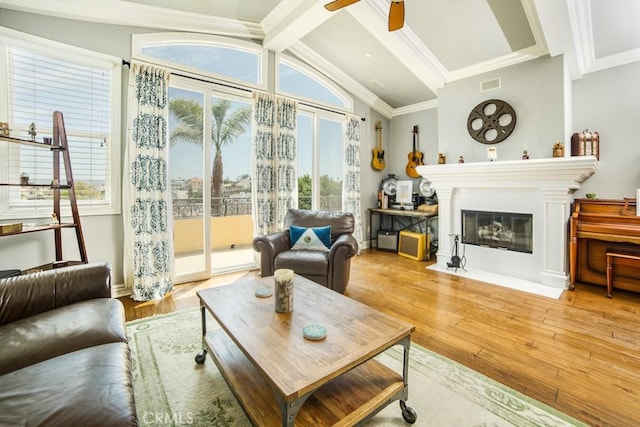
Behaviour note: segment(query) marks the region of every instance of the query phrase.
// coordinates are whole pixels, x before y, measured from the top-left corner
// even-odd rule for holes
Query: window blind
[[[112,68],[59,58],[14,47],[6,47],[8,111],[8,119],[12,129],[11,136],[30,140],[29,127],[33,122],[37,132],[36,141],[42,142],[44,137],[52,137],[52,123],[53,111],[63,112],[78,206],[95,206],[111,204],[111,130],[111,100]],[[9,149],[9,182],[18,182],[21,174],[28,174],[30,183],[43,184],[50,183],[52,176],[52,153],[48,150],[13,144]],[[10,187],[9,206],[45,210],[50,209],[51,190],[43,187]],[[67,183],[63,165],[61,161],[61,183]]]

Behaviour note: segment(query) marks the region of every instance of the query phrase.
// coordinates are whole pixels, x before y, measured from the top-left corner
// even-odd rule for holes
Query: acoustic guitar
[[[408,155],[409,160],[406,169],[406,175],[413,178],[417,178],[421,176],[416,170],[416,166],[424,165],[423,158],[424,157],[423,153],[417,150],[416,143],[418,131],[418,126],[414,125],[412,133],[413,133],[413,149]]]
[[[375,128],[377,133],[377,146],[372,151],[372,167],[376,170],[382,170],[385,168],[384,151],[382,148],[382,140],[381,136],[382,126],[381,121],[378,121]]]

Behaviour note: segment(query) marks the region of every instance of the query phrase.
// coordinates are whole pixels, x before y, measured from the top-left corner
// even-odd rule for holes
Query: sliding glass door
[[[203,184],[208,181],[207,167],[209,162],[205,160],[210,149],[206,141],[204,129],[208,126],[204,112],[206,97],[204,91],[193,90],[188,84],[181,87],[172,86],[169,91],[170,112],[169,123],[170,140],[169,167],[173,208],[173,230],[176,283],[192,280],[199,280],[210,276],[211,268],[209,253],[209,225],[207,219],[210,215],[210,210],[205,200],[209,199],[209,187]]]
[[[255,267],[255,259],[252,247],[253,229],[251,210],[251,106],[249,101],[240,97],[216,92],[204,83],[185,79],[173,79],[169,94],[170,110],[169,126],[170,134],[170,157],[169,164],[173,202],[174,247],[176,283],[207,278],[212,274]]]
[[[212,269],[212,274],[255,267],[255,258],[252,245],[253,235],[251,176],[251,105],[249,100],[213,92],[211,99],[211,143],[212,149],[210,154],[211,174],[211,222],[210,226]]]

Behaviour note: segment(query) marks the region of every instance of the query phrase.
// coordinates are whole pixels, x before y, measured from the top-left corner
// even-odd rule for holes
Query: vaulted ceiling
[[[289,53],[312,65],[379,112],[388,117],[435,106],[439,88],[450,82],[546,55],[564,55],[572,79],[580,79],[584,74],[640,60],[640,0],[405,0],[406,19],[404,29],[388,32],[387,22],[390,0],[361,0],[336,12],[329,12],[323,7],[327,0],[0,0],[0,9],[10,9],[73,19],[169,30],[208,33],[256,40],[272,51]]]

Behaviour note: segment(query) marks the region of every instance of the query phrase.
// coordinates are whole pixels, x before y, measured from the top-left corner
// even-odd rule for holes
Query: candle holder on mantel
[[[279,313],[290,313],[293,309],[293,295],[294,275],[294,271],[290,269],[277,269],[274,273],[274,278],[275,284],[274,288],[275,302],[275,311]]]
[[[495,160],[497,160],[497,148],[495,147],[488,147],[487,150],[487,155],[488,159],[492,162]]]

